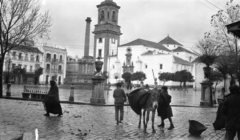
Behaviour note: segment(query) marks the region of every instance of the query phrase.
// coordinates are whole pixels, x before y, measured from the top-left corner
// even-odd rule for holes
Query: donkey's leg
[[[144,132],[146,132],[146,125],[145,118],[146,110],[144,110],[143,113],[143,122],[144,128]]]
[[[153,110],[152,113],[152,132],[155,133],[156,132],[154,126],[155,115],[155,111],[157,110]]]
[[[141,123],[142,113],[140,113],[139,118],[139,123],[138,128],[141,128]]]
[[[149,120],[150,111],[147,111],[146,121],[145,126],[145,131],[147,129],[147,125]]]

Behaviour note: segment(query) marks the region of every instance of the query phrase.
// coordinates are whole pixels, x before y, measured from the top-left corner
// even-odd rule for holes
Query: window
[[[30,66],[30,72],[32,72],[32,67],[34,66]]]
[[[115,67],[113,64],[112,66],[113,70]]]
[[[101,11],[101,18],[99,19],[104,20],[104,11]]]
[[[101,57],[102,57],[102,49],[98,49],[98,56]]]
[[[112,43],[115,44],[115,39],[112,39]]]
[[[108,11],[107,18],[109,19],[110,16],[109,13]]]
[[[22,59],[22,53],[19,53],[19,59]]]
[[[162,69],[163,65],[161,63],[160,65],[160,69]]]
[[[54,54],[54,59],[56,59],[56,54]]]
[[[116,17],[115,16],[116,12],[114,11],[113,10],[112,17],[112,21],[115,22],[116,22],[116,18],[115,20]]]
[[[102,43],[102,38],[99,38],[99,43]]]
[[[147,64],[145,64],[145,68],[147,69]]]
[[[62,55],[60,55],[60,60],[62,60]]]

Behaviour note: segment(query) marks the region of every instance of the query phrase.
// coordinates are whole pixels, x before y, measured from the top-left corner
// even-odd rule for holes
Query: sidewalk
[[[224,130],[214,131],[212,124],[214,122],[217,108],[182,107],[172,107],[173,113],[174,115],[173,120],[175,127],[172,131],[166,130],[169,126],[168,120],[165,120],[165,127],[164,131],[160,130],[157,126],[160,122],[160,120],[156,115],[155,124],[156,133],[152,134],[151,121],[148,122],[147,134],[142,133],[144,128],[138,129],[138,122],[139,116],[134,113],[129,106],[125,106],[124,115],[124,123],[120,125],[116,125],[114,118],[114,106],[96,106],[86,105],[66,104],[62,104],[63,113],[64,113],[62,117],[54,117],[56,116],[46,117],[42,115],[45,113],[41,102],[27,101],[3,99],[0,99],[0,140],[7,138],[10,140],[20,137],[24,132],[34,132],[35,129],[38,129],[40,140],[80,140],[78,139],[95,140],[135,139],[148,140],[148,139],[155,140],[161,139],[168,140],[170,139],[175,140],[219,140],[223,139],[225,133]],[[199,137],[191,136],[188,131],[189,126],[188,121],[189,119],[198,121],[206,125],[209,128]]]

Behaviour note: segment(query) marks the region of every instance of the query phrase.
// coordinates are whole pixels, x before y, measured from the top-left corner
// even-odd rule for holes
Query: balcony
[[[46,68],[48,69],[45,69],[45,71],[46,73],[50,73],[50,69]]]
[[[51,69],[51,73],[57,73],[59,71],[56,69]]]
[[[58,59],[52,59],[52,63],[58,63]]]
[[[63,70],[58,70],[59,75],[60,74],[63,74]]]
[[[34,57],[32,57],[31,56],[30,61],[34,62]]]
[[[61,59],[60,58],[59,63],[63,64],[65,62]]]
[[[46,58],[46,62],[51,62],[51,58]]]

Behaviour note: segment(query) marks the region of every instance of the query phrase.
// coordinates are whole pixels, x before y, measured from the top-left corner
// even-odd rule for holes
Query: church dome
[[[114,2],[112,1],[114,0],[106,0],[102,2],[100,3],[102,4],[96,6],[98,7],[106,5],[110,5],[114,6],[118,8],[121,8]]]

